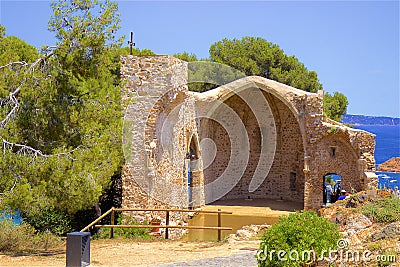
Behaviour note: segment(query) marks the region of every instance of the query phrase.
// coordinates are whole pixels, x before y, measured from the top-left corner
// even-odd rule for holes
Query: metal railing
[[[99,217],[87,226],[80,231],[83,232],[88,231],[91,227],[100,228],[110,228],[110,238],[114,238],[114,228],[165,228],[165,239],[169,239],[169,233],[168,229],[175,228],[190,229],[218,230],[218,241],[221,241],[222,237],[222,230],[232,230],[232,227],[222,227],[222,214],[232,214],[232,212],[226,212],[219,209],[216,211],[189,210],[185,209],[151,209],[129,208],[115,208],[113,207]],[[115,212],[122,212],[124,211],[143,211],[162,212],[166,213],[165,221],[166,221],[165,225],[146,225],[142,224],[138,225],[119,225],[115,224]],[[170,225],[170,212],[181,212],[202,213],[217,214],[217,226],[192,226],[174,225]],[[110,214],[111,218],[109,225],[102,225],[96,224],[101,220]]]

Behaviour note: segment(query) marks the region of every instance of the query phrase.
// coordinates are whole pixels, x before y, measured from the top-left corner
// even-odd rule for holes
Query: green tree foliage
[[[0,38],[4,38],[3,37],[5,34],[5,27],[1,25],[0,26]]]
[[[49,29],[54,32],[58,40],[55,48],[45,48],[39,56],[29,45],[14,37],[5,37],[0,40],[0,50],[2,41],[8,38],[16,54],[11,57],[1,50],[0,58],[9,57],[1,62],[3,66],[0,70],[0,97],[1,101],[0,134],[3,147],[0,165],[0,205],[20,210],[28,216],[49,210],[61,211],[71,214],[96,204],[104,189],[109,186],[110,178],[122,164],[121,141],[121,119],[119,77],[119,52],[121,40],[116,39],[115,34],[119,27],[119,14],[117,10],[117,4],[109,1],[99,3],[95,0],[60,0],[51,4],[54,13],[49,22]],[[23,50],[18,48],[27,45]]]
[[[215,62],[224,63],[244,72],[248,75],[255,75],[264,77],[270,79],[310,92],[315,92],[323,87],[318,81],[317,74],[313,71],[309,71],[296,57],[286,55],[282,49],[277,45],[269,42],[264,39],[256,37],[243,37],[241,40],[235,39],[230,40],[225,38],[211,45],[210,50],[210,59]]]
[[[201,66],[203,64],[198,64],[196,68],[194,69],[193,70],[194,65],[191,65],[191,68],[188,68],[188,75],[190,80],[194,80],[194,82],[189,82],[188,87],[190,91],[198,92],[202,92],[210,90],[216,88],[218,85],[212,83],[206,82],[202,82],[207,78],[204,78],[205,72],[205,65]],[[190,63],[192,62],[207,61],[207,59],[205,59],[199,60],[196,55],[192,53],[190,54],[186,52],[175,54],[173,56],[182,60]]]
[[[237,39],[223,39],[211,45],[209,52],[211,61],[226,64],[243,72],[247,75],[253,75],[260,76],[277,81],[308,92],[317,92],[323,85],[319,82],[316,71],[310,71],[294,56],[287,56],[282,49],[277,45],[258,37],[243,37],[241,40]],[[328,98],[324,100],[324,107],[325,113],[329,118],[340,121],[342,115],[345,114],[348,103],[346,98],[343,94],[335,92],[333,96],[327,94]]]
[[[150,56],[155,55],[155,53],[149,49],[143,49],[141,50],[137,48],[133,48],[132,51],[132,55],[135,56]],[[130,54],[130,48],[128,47],[124,47],[114,50],[118,57],[118,58],[121,56],[125,56]]]
[[[16,37],[12,36],[8,36],[4,37],[5,32],[5,28],[0,25],[0,66],[5,66],[0,69],[1,73],[0,78],[0,99],[8,95],[10,87],[14,88],[18,88],[19,85],[22,78],[22,72],[20,71],[28,62],[32,62],[38,58],[38,52],[36,48],[30,45]],[[1,116],[5,112],[3,108],[0,112]],[[13,70],[12,67],[16,67]]]
[[[341,93],[337,92],[333,92],[335,93],[332,95],[328,93],[325,93],[324,98],[324,112],[326,116],[336,121],[341,121],[343,113],[345,115],[347,111],[348,101],[346,97],[346,96]]]
[[[33,62],[38,57],[38,53],[36,48],[30,45],[25,42],[14,36],[8,36],[4,37],[0,37],[0,64],[4,65],[8,63],[18,61],[23,62]]]
[[[333,177],[332,175],[328,175],[326,176],[325,177],[325,183],[328,184],[335,185],[336,183],[336,182]]]
[[[276,266],[294,267],[297,266],[312,266],[314,260],[320,258],[323,250],[328,251],[337,249],[337,240],[341,237],[336,225],[319,216],[314,212],[306,211],[300,211],[279,219],[279,223],[274,225],[265,231],[261,239],[260,250],[257,254],[259,267]],[[312,254],[305,253],[303,258],[303,252],[314,251],[315,255],[315,259]],[[285,251],[285,253],[278,254],[279,251]],[[307,255],[311,255],[310,259]]]
[[[188,52],[184,52],[182,53],[174,54],[173,56],[180,59],[188,62],[192,62],[199,61],[199,60],[196,55],[192,53],[190,55]]]
[[[173,56],[183,60],[189,62],[188,67],[188,82],[189,80],[188,89],[197,92],[202,92],[210,90],[215,88],[221,85],[226,84],[233,81],[246,76],[244,73],[224,64],[212,62],[208,59],[204,59],[198,60],[194,54],[189,54],[186,51],[180,54],[176,54]]]

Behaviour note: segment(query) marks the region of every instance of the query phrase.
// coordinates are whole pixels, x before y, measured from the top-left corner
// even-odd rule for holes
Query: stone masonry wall
[[[258,198],[267,198],[280,199],[300,202],[304,202],[304,175],[303,171],[304,165],[304,151],[299,122],[291,110],[281,101],[272,95],[267,93],[263,93],[269,101],[271,106],[273,106],[275,121],[277,129],[277,147],[273,165],[267,178],[256,192]],[[291,175],[293,180],[291,182]]]
[[[123,183],[122,191],[123,199],[122,206],[129,208],[169,208],[173,207],[188,208],[187,178],[183,170],[188,136],[197,132],[194,110],[194,100],[187,96],[187,63],[169,56],[161,56],[139,57],[127,56],[121,58],[122,66],[121,70],[123,83],[121,90],[122,100],[124,111],[124,123],[123,144],[126,163],[123,169],[122,179]],[[149,220],[153,217],[165,217],[165,213],[149,212],[136,212],[130,214],[140,221]],[[171,223],[182,222],[187,214],[171,213]],[[170,230],[172,236],[181,230]]]
[[[345,190],[359,190],[376,187],[374,151],[375,136],[364,131],[352,129],[323,117],[323,91],[316,94],[306,92],[260,77],[246,77],[204,93],[187,92],[187,63],[169,56],[159,56],[139,57],[127,56],[121,58],[123,84],[121,91],[125,122],[123,143],[126,163],[123,169],[123,207],[188,207],[188,166],[196,166],[195,180],[196,188],[194,193],[197,205],[201,205],[216,196],[220,198],[271,198],[304,202],[304,209],[318,209],[322,203],[323,176],[329,173],[336,173],[342,176]],[[249,190],[254,172],[259,168],[260,154],[266,152],[260,150],[260,144],[263,140],[268,146],[268,160],[261,164],[261,173],[268,174],[263,181],[256,190]],[[222,123],[201,116],[211,113],[219,115],[218,101],[223,102],[233,110],[244,126],[243,130],[235,124],[234,117],[221,113]],[[199,145],[204,138],[212,139],[217,150],[215,157],[209,162],[208,147],[203,152]],[[196,147],[199,160],[190,162],[184,157],[190,146]],[[228,169],[230,171],[218,188],[206,187]],[[242,177],[237,182],[228,178],[244,168]],[[247,164],[237,159],[244,153],[249,153],[249,161]],[[260,91],[268,104],[259,104],[260,98],[253,94]],[[250,104],[240,100],[246,93],[249,97]],[[201,168],[204,161],[210,164],[202,174]],[[260,123],[256,118],[261,110],[263,115]],[[231,188],[221,197],[218,192]],[[248,137],[248,149],[244,139],[246,132]],[[142,214],[143,219],[155,214]],[[175,220],[183,219],[180,215]],[[231,129],[224,129],[226,125]]]
[[[320,208],[322,202],[323,182],[323,178],[326,174],[333,173],[341,175],[345,189],[349,191],[355,190],[357,191],[377,187],[377,181],[374,175],[367,176],[368,172],[375,172],[374,150],[375,146],[375,136],[367,132],[347,127],[344,125],[326,118],[323,114],[323,91],[320,95],[316,94],[311,96],[307,96],[306,103],[302,112],[305,131],[306,150],[305,157],[305,166],[304,171],[306,176],[305,185],[305,209],[316,209]],[[332,149],[334,149],[336,155],[332,157]]]
[[[222,199],[268,198],[289,200],[303,202],[304,196],[303,149],[301,135],[298,123],[292,112],[278,99],[270,94],[264,92],[262,96],[267,97],[270,107],[272,108],[278,137],[276,141],[276,150],[273,163],[269,173],[265,173],[264,181],[257,190],[253,192],[249,192],[249,185],[254,173],[260,158],[260,151],[261,139],[260,126],[252,111],[252,108],[247,105],[238,95],[234,95],[225,101],[224,103],[230,107],[238,114],[246,128],[249,139],[250,145],[249,161],[242,177],[234,187]],[[230,137],[222,125],[216,122],[208,121],[208,126],[207,131],[201,132],[202,138],[210,138],[215,141],[218,151],[215,159],[211,165],[204,171],[205,183],[208,184],[221,175],[225,170],[231,158]],[[291,173],[296,176],[294,188],[290,183],[290,177]],[[274,130],[270,128],[266,130]]]

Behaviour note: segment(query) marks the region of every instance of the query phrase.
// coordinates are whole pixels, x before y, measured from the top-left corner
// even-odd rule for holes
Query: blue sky
[[[224,38],[240,38],[244,36],[258,36],[277,44],[288,54],[297,56],[309,70],[315,70],[326,91],[331,92],[338,91],[344,93],[348,98],[350,103],[348,109],[348,114],[378,115],[400,117],[399,58],[399,2],[365,1],[348,2],[344,1],[280,1],[263,1],[249,2],[231,1],[213,2],[203,1],[199,2],[189,1],[172,2],[168,1],[157,2],[151,1],[118,1],[122,21],[120,34],[124,34],[128,37],[130,31],[135,31],[135,41],[138,48],[148,48],[160,54],[171,54],[185,51],[194,53],[199,57],[208,57],[208,50],[211,44]],[[1,13],[0,22],[6,27],[8,35],[15,35],[36,46],[55,44],[55,40],[52,33],[47,31],[47,22],[51,14],[48,1],[1,1]]]

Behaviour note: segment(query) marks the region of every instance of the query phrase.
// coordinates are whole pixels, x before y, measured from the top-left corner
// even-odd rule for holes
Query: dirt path
[[[204,242],[161,241],[147,242],[137,242],[121,240],[95,240],[91,242],[91,266],[144,266],[185,261],[214,257],[240,254],[253,251],[255,255],[259,245],[259,241],[236,241],[232,243]],[[0,266],[65,266],[66,262],[65,257],[65,246],[63,249],[49,253],[46,255],[23,256],[25,255],[16,256],[0,255]]]

